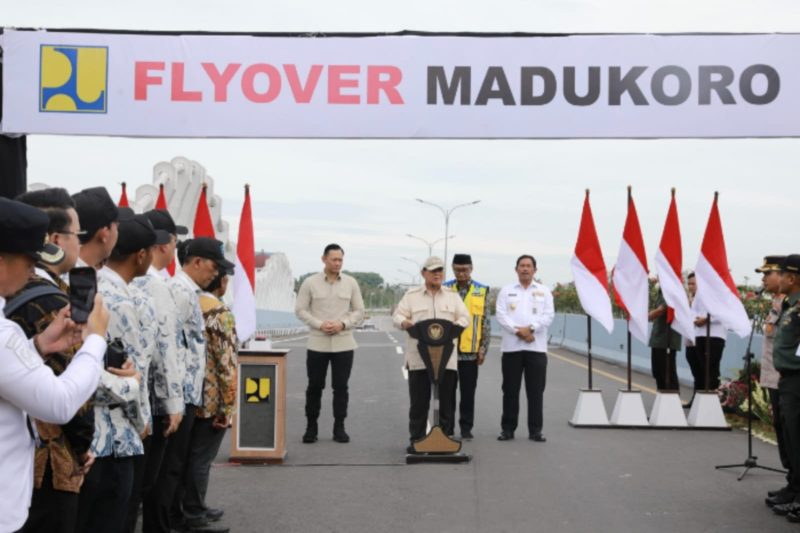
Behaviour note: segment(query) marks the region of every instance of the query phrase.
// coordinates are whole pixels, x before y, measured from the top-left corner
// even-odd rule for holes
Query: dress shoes
[[[794,502],[796,494],[787,490],[783,492],[779,491],[774,496],[770,496],[765,499],[766,505],[772,507],[778,505],[788,504],[789,503]]]
[[[415,449],[413,445],[409,445],[406,449],[406,453],[409,454],[416,454],[418,453]]]
[[[212,522],[219,521],[223,517],[224,513],[224,509],[218,509],[210,508],[206,510],[205,515],[208,520]]]
[[[498,437],[497,438],[498,441],[504,441],[513,440],[514,436],[513,432],[507,431],[502,431]]]
[[[536,433],[534,434],[529,436],[529,440],[531,440],[537,442],[546,442],[546,439],[542,433]]]
[[[468,441],[473,439],[474,437],[471,431],[467,430],[461,432],[461,436],[462,440],[466,440]]]
[[[791,512],[786,515],[786,519],[790,522],[795,523],[800,523],[800,511],[796,512]]]
[[[772,506],[772,511],[777,515],[781,516],[785,516],[792,512],[796,512],[800,511],[800,504],[793,502],[789,502],[791,503],[779,504]]]
[[[786,486],[780,488],[780,489],[768,491],[768,497],[772,497],[777,496],[777,495],[788,491],[789,489],[788,485]]]

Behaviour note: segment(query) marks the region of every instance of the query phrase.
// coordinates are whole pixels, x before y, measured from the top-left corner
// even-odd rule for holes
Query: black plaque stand
[[[461,442],[452,438],[445,433],[440,420],[440,401],[439,390],[445,375],[447,364],[453,352],[453,340],[459,337],[463,328],[449,321],[440,319],[429,319],[417,323],[408,330],[409,335],[418,341],[418,350],[425,365],[432,385],[433,393],[432,409],[433,413],[433,426],[426,436],[412,443],[415,453],[406,455],[407,464],[424,463],[428,462],[463,463],[470,461],[471,456],[461,453]]]

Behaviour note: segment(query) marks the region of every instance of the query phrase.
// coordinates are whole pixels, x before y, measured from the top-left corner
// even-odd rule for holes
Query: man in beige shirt
[[[444,276],[444,261],[437,257],[431,257],[426,260],[421,273],[425,281],[424,285],[409,289],[399,303],[393,316],[393,321],[396,327],[406,330],[419,321],[436,318],[450,321],[462,327],[468,326],[470,322],[469,312],[457,292],[441,289]],[[409,336],[405,354],[410,398],[409,425],[410,439],[412,443],[424,437],[431,394],[431,384],[423,361],[417,347],[417,341]],[[446,434],[453,435],[454,409],[453,393],[457,377],[457,360],[456,337],[453,341],[453,352],[447,364],[444,378],[439,391],[441,424]],[[409,453],[414,453],[413,447],[409,447]]]
[[[295,310],[297,317],[311,329],[307,348],[307,364],[308,386],[306,392],[306,405],[307,429],[302,439],[304,443],[314,443],[317,439],[318,429],[317,420],[320,412],[322,392],[325,386],[327,369],[330,362],[332,379],[334,424],[333,437],[335,441],[345,443],[351,440],[344,427],[349,397],[348,386],[356,344],[351,330],[362,321],[364,314],[363,299],[357,282],[352,276],[342,273],[344,250],[337,244],[330,244],[325,247],[322,259],[324,271],[305,278],[299,290]]]

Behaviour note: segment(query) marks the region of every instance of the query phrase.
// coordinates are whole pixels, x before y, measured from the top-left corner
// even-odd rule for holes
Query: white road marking
[[[396,351],[398,355],[402,355],[404,352],[403,353],[403,348],[399,346],[395,346]]]
[[[404,364],[401,368],[402,373],[405,380],[407,381],[408,379],[408,371],[405,365]]]

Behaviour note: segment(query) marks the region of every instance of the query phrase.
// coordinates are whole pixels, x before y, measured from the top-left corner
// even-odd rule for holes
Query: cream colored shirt
[[[470,314],[458,293],[441,289],[433,294],[423,286],[419,286],[408,290],[399,303],[393,316],[393,321],[396,327],[400,328],[404,320],[408,320],[414,323],[424,320],[436,318],[450,321],[462,327],[468,326],[470,322]],[[408,336],[405,356],[406,366],[409,370],[424,370],[425,366],[417,347],[417,340]],[[453,351],[446,368],[450,370],[457,370],[457,346],[458,336],[453,341]]]
[[[308,350],[330,353],[354,350],[357,346],[352,333],[352,328],[359,324],[364,316],[364,306],[362,296],[357,281],[353,277],[343,273],[332,283],[327,281],[325,273],[321,272],[310,276],[303,281],[298,293],[295,310],[296,316],[310,328],[310,334],[307,346]],[[337,334],[329,335],[320,330],[324,321],[338,321],[344,323],[344,329]]]

